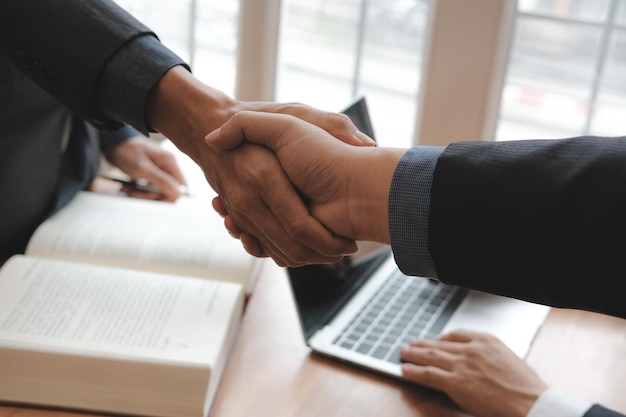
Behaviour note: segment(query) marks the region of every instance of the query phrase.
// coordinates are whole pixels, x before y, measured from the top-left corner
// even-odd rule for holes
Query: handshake
[[[356,240],[390,243],[387,209],[390,186],[396,165],[406,150],[375,147],[373,139],[358,131],[347,116],[325,112],[318,125],[289,114],[252,111],[242,111],[235,114],[222,126],[205,136],[205,143],[227,158],[236,161],[235,154],[246,154],[247,166],[233,166],[233,180],[238,179],[239,184],[212,184],[218,193],[212,205],[224,219],[225,225],[232,236],[239,238],[247,251],[257,257],[271,257],[279,266],[297,266],[313,263],[333,263],[358,250]]]

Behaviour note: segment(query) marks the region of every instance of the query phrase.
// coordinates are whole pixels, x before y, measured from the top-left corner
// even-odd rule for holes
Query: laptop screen
[[[368,109],[365,97],[361,96],[354,100],[351,104],[346,107],[342,112],[348,116],[359,130],[369,136],[373,139],[376,140]]]
[[[307,341],[315,332],[326,325],[340,309],[378,268],[383,261],[389,257],[389,251],[385,252],[363,262],[353,264],[351,257],[346,257],[338,263],[330,265],[308,265],[296,268],[288,268],[289,278],[295,302],[305,337]]]

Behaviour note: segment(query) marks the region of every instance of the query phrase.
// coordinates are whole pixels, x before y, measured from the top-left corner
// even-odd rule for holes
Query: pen
[[[149,192],[154,193],[163,194],[160,188],[155,185],[150,183],[146,180],[142,179],[134,180],[127,180],[119,178],[107,176],[108,175],[101,175],[102,178],[119,183],[134,190],[144,192]],[[187,187],[181,184],[179,189],[181,193],[185,195],[189,195]]]

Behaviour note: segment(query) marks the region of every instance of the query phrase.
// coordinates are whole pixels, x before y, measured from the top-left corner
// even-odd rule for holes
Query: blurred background
[[[356,95],[366,95],[379,144],[386,146],[406,146],[427,141],[419,137],[422,73],[427,63],[436,0],[120,0],[120,4],[153,29],[163,42],[191,64],[194,74],[204,82],[232,96],[243,95],[237,75],[268,72],[260,82],[268,87],[259,99],[303,102],[326,110],[339,111]],[[494,121],[481,137],[468,137],[462,139],[509,140],[528,138],[560,138],[587,134],[600,135],[626,135],[626,0],[491,0],[492,3],[507,3],[510,7],[500,27],[506,46],[497,66],[494,99],[487,116]],[[252,6],[252,19],[259,20],[262,36],[251,36],[251,41],[242,44],[243,33],[252,25],[241,17]],[[262,56],[251,63],[241,58],[262,50]],[[459,7],[473,2],[457,1]]]

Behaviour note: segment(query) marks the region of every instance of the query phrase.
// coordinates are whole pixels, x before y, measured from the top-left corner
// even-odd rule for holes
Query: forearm
[[[235,112],[236,102],[221,92],[206,85],[198,80],[182,66],[177,66],[169,70],[151,91],[146,104],[146,122],[154,129],[172,140],[177,147],[194,159],[196,163],[201,164],[198,159],[200,154],[204,153],[206,145],[203,139],[206,134],[223,124]]]
[[[354,236],[350,236],[357,240],[372,241],[388,244],[391,242],[389,223],[389,205],[390,191],[392,180],[396,167],[406,150],[399,148],[356,148],[351,150],[356,156],[348,160],[348,174],[350,178],[350,185],[346,196],[348,211],[344,218],[351,220],[354,231]]]

